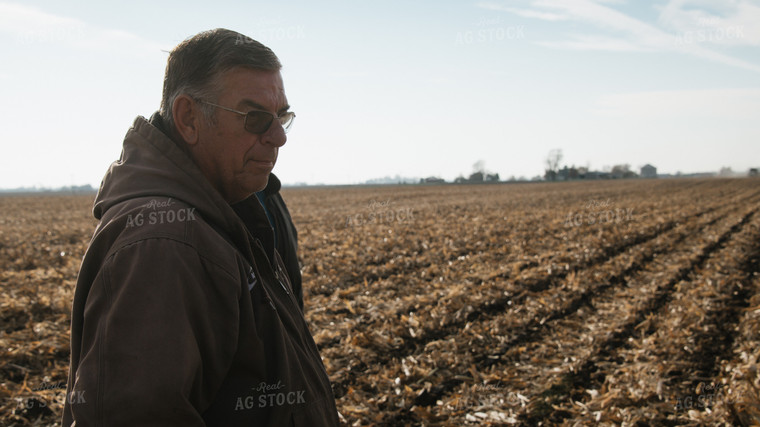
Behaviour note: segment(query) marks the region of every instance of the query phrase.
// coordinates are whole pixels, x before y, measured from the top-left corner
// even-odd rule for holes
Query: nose
[[[265,144],[271,145],[275,147],[280,147],[284,145],[287,140],[287,136],[283,127],[279,120],[275,119],[271,124],[269,128],[262,136],[262,142]]]

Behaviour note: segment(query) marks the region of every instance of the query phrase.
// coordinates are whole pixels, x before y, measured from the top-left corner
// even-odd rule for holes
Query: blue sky
[[[562,148],[565,163],[597,169],[627,163],[634,169],[651,162],[662,173],[714,171],[726,166],[742,172],[760,163],[760,1],[665,0],[661,1],[590,0],[526,0],[435,2],[253,2],[133,1],[128,3],[38,1],[0,2],[0,118],[0,187],[98,184],[109,164],[119,156],[123,137],[137,115],[149,116],[158,109],[167,51],[186,37],[207,29],[225,26],[269,45],[281,58],[286,91],[297,118],[274,170],[285,183],[356,183],[381,176],[439,176],[449,180],[472,172],[473,164],[483,160],[486,169],[503,177],[541,175],[548,151]]]

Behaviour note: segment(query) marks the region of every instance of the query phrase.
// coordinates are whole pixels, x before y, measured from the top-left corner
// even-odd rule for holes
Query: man
[[[121,159],[113,164],[102,181],[93,212],[100,221],[82,263],[73,302],[71,334],[71,365],[62,425],[140,426],[337,425],[337,412],[329,380],[274,243],[271,225],[254,193],[264,189],[293,119],[283,88],[279,60],[268,48],[235,32],[219,29],[201,33],[179,44],[168,57],[161,109],[149,121],[139,116],[125,137]]]

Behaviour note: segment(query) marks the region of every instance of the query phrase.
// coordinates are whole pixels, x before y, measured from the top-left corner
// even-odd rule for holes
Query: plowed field
[[[685,179],[456,186],[347,187],[287,189],[283,192],[299,231],[306,313],[332,382],[342,420],[348,425],[637,425],[751,425],[760,423],[760,209],[760,182],[756,179]],[[0,278],[2,313],[0,327],[0,425],[54,425],[60,417],[68,366],[69,314],[78,265],[95,225],[90,213],[92,196],[9,196],[0,198]]]

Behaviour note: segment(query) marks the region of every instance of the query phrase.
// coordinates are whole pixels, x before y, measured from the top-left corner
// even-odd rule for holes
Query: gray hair
[[[273,51],[261,43],[234,31],[220,28],[199,33],[183,41],[171,51],[168,60],[164,80],[160,114],[169,131],[173,131],[175,126],[172,112],[173,104],[177,97],[184,94],[193,98],[214,102],[221,92],[220,74],[237,67],[243,67],[267,71],[280,71],[281,63]],[[212,122],[213,107],[203,103],[200,108],[206,120]]]

